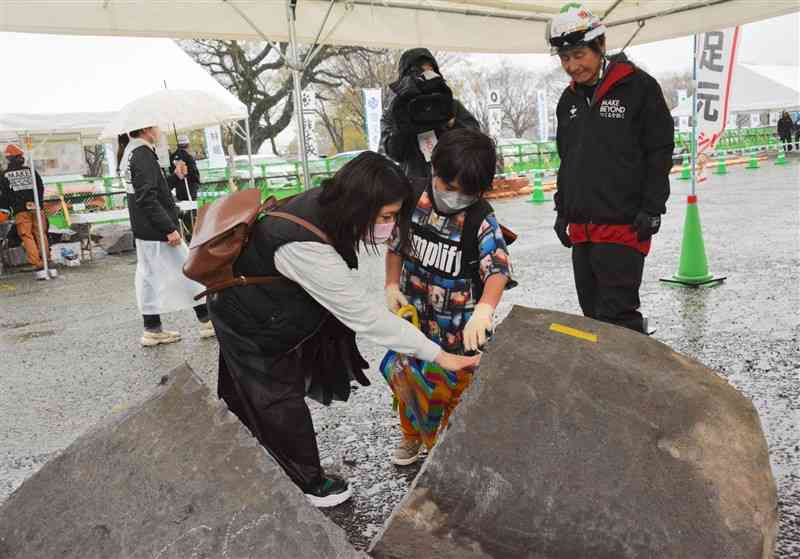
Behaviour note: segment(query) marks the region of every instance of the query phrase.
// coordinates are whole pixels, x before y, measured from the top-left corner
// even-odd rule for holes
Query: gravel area
[[[706,247],[712,271],[729,278],[719,287],[690,289],[668,285],[657,281],[677,271],[687,183],[674,180],[670,207],[646,264],[642,300],[656,338],[714,368],[751,399],[758,410],[769,445],[778,488],[781,519],[777,557],[800,559],[800,234],[800,167],[795,156],[785,168],[766,163],[758,172],[735,167],[727,177],[713,177],[698,190]],[[0,276],[0,351],[3,355],[2,386],[0,393],[0,502],[55,453],[126,401],[144,397],[166,371],[185,361],[213,387],[216,383],[217,346],[214,340],[201,340],[191,311],[165,316],[165,326],[184,332],[183,342],[147,351],[138,345],[141,328],[133,293],[134,255],[103,258],[77,268],[65,269],[58,280],[35,284],[26,273]],[[347,404],[337,403],[327,409],[311,403],[324,465],[347,476],[354,484],[354,499],[327,514],[346,530],[353,544],[364,549],[410,486],[419,467],[395,468],[387,458],[400,437],[388,389],[374,367],[369,374],[373,386],[357,389]],[[552,203],[536,206],[517,199],[494,204],[500,220],[521,235],[511,252],[520,286],[507,294],[499,310],[502,317],[513,303],[579,313],[568,254],[552,235]],[[362,267],[376,305],[382,301],[382,261],[377,257],[364,257]],[[366,343],[360,345],[365,356],[376,367],[385,350]]]

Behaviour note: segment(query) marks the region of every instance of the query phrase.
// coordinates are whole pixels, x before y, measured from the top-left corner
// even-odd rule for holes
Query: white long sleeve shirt
[[[357,276],[357,272],[350,270],[345,262],[332,246],[313,242],[293,242],[282,246],[276,251],[274,259],[276,269],[285,277],[297,283],[339,320],[357,334],[379,345],[432,362],[441,351],[440,347],[407,321],[393,314],[387,308],[370,303],[366,288]]]

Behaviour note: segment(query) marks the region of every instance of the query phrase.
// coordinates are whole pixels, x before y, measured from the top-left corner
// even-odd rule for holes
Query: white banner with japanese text
[[[697,155],[712,151],[726,129],[733,73],[735,65],[740,32],[739,26],[719,31],[712,31],[696,35],[696,68],[697,74],[696,92],[697,114]]]

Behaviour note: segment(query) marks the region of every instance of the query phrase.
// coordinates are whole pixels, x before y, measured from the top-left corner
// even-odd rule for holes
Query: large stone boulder
[[[174,370],[148,400],[111,418],[70,445],[15,491],[0,509],[0,559],[62,558],[87,559],[169,559],[208,558],[243,559],[351,558],[362,557],[348,544],[344,533],[307,502],[301,492],[228,409],[211,395],[208,388],[185,366]]]
[[[777,528],[776,491],[765,441],[756,411],[748,400],[713,371],[644,335],[584,318],[561,313],[516,307],[500,326],[471,388],[463,399],[444,437],[433,451],[410,492],[370,549],[376,558],[436,558],[635,559],[765,559],[771,557]]]

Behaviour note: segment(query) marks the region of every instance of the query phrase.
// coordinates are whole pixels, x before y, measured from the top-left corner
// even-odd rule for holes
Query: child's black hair
[[[488,135],[473,129],[464,128],[452,130],[444,134],[440,139],[432,154],[432,165],[435,175],[448,183],[458,182],[464,194],[477,195],[485,193],[491,189],[496,169],[496,147],[494,142]]]

